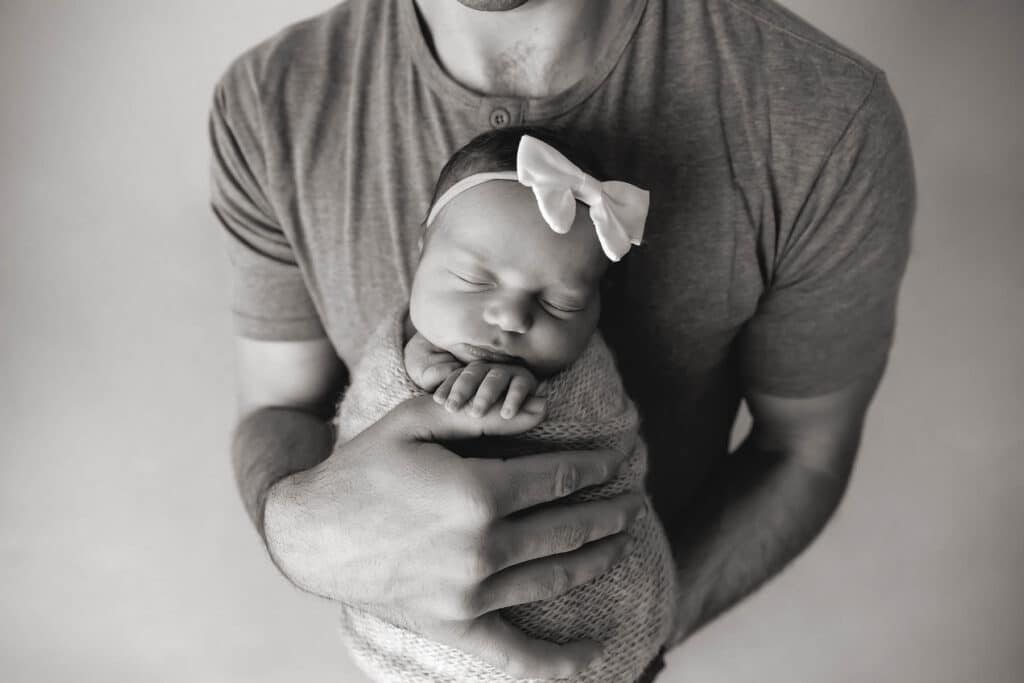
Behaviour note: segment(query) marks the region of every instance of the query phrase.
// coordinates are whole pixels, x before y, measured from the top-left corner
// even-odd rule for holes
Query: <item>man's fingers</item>
[[[494,572],[528,561],[571,552],[595,541],[627,531],[646,509],[646,500],[644,494],[633,493],[602,500],[545,507],[502,521],[493,528],[489,540],[493,549],[489,554],[496,564]]]
[[[398,433],[415,441],[438,442],[487,436],[501,436],[521,434],[538,425],[545,415],[546,405],[545,400],[531,398],[513,419],[502,419],[497,406],[480,417],[473,417],[466,411],[449,412],[428,395],[407,400],[391,411],[386,422],[397,427]],[[503,488],[507,485],[499,479],[490,479],[491,489]],[[493,462],[487,459],[472,459],[464,461],[482,463]],[[483,475],[497,477],[500,472],[494,471]]]
[[[602,655],[600,645],[592,641],[577,641],[561,645],[528,637],[520,630],[506,621],[496,611],[481,617],[475,621],[454,646],[475,656],[516,679],[537,678],[546,679],[567,678],[580,672]]]
[[[523,456],[507,460],[481,460],[476,464],[493,483],[492,489],[497,493],[496,507],[500,516],[505,516],[514,512],[562,498],[584,488],[606,482],[614,478],[625,457],[622,453],[608,449],[589,451],[567,451]],[[512,419],[502,421],[515,425],[524,415],[530,416],[531,403],[545,400],[533,396]]]
[[[490,611],[515,605],[555,598],[604,574],[632,551],[633,541],[629,534],[621,533],[588,544],[577,550],[512,566],[487,578],[481,585],[477,604],[481,611]]]

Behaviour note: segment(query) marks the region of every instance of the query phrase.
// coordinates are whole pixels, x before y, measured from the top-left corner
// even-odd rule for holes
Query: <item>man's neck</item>
[[[567,90],[584,78],[625,22],[637,0],[531,0],[515,10],[490,12],[472,10],[453,0],[415,0],[425,34],[438,61],[453,78],[467,87],[482,94],[521,97],[545,97]]]

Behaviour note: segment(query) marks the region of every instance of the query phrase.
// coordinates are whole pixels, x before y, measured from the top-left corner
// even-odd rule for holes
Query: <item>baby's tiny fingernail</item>
[[[478,406],[474,405],[469,408],[469,414],[473,417],[481,417],[484,411]]]
[[[512,409],[507,407],[503,407],[500,413],[502,418],[506,419],[510,419],[513,415]]]

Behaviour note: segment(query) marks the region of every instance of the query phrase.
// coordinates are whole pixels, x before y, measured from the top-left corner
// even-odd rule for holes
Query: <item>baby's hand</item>
[[[434,393],[434,400],[453,413],[469,403],[468,413],[476,418],[482,416],[505,395],[500,414],[503,418],[509,419],[516,415],[525,402],[538,388],[538,382],[532,373],[524,367],[483,361],[473,361],[466,366],[452,372]]]
[[[425,391],[429,392],[433,391],[447,378],[455,371],[462,368],[463,364],[448,352],[433,345],[417,332],[411,337],[404,350],[404,360],[406,372],[415,384]]]

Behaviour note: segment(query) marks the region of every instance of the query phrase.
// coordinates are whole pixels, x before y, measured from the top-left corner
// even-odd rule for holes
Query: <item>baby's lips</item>
[[[468,355],[478,360],[497,363],[516,364],[522,364],[521,358],[487,347],[465,343],[460,345],[463,351]]]

